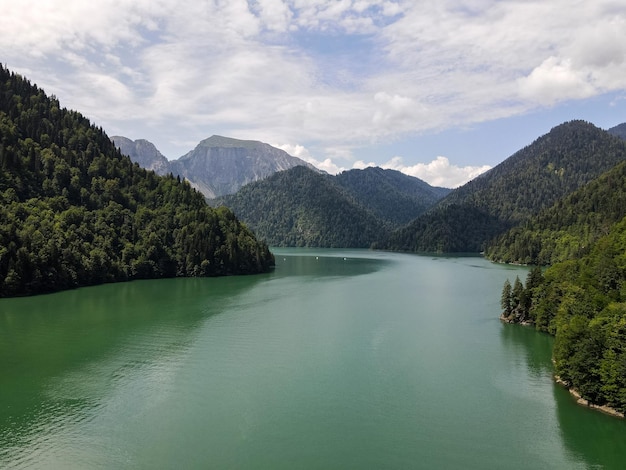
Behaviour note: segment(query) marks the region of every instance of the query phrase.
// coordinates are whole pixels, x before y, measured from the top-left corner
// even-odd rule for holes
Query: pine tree
[[[518,309],[523,299],[524,293],[524,287],[518,276],[516,276],[511,293],[511,303],[513,309]]]
[[[508,318],[511,314],[512,310],[512,300],[511,293],[512,293],[510,281],[507,279],[504,284],[501,297],[501,307],[503,310],[503,315]]]

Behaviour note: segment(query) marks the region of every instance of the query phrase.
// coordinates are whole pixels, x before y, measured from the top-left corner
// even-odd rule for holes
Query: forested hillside
[[[560,261],[577,258],[589,252],[596,241],[607,234],[611,227],[626,216],[626,162],[622,162],[615,167],[539,214],[523,224],[508,231],[490,242],[485,252],[486,256],[494,261],[541,265],[550,265]]]
[[[234,195],[216,199],[211,204],[228,206],[262,238],[275,246],[303,246],[368,248],[394,228],[406,223],[425,211],[450,190],[443,188],[435,188],[416,178],[404,175],[396,171],[373,168],[346,171],[336,176],[322,174],[303,167],[297,167],[277,174],[265,180],[244,186]]]
[[[625,140],[626,140],[626,123],[622,123],[609,129],[608,132],[613,135]]]
[[[572,121],[556,127],[491,170],[452,192],[428,212],[392,235],[382,246],[389,249],[408,251],[478,252],[483,250],[488,241],[508,229],[521,223],[616,165],[626,159],[626,142],[584,121]]]
[[[105,282],[168,276],[191,276],[265,272],[273,263],[273,258],[266,245],[262,243],[226,209],[214,210],[207,206],[202,195],[174,177],[160,177],[139,167],[117,150],[102,129],[94,126],[80,113],[62,108],[56,98],[50,97],[25,79],[0,66],[0,296],[34,294]]]
[[[524,287],[518,278],[512,285],[508,280],[503,289],[502,299],[503,319],[512,322],[526,322],[534,324],[538,330],[547,332],[556,336],[553,355],[556,374],[569,386],[575,389],[586,399],[595,404],[609,406],[621,412],[626,412],[626,217],[612,227],[609,233],[593,244],[588,254],[578,259],[558,263],[547,269],[543,276],[539,268],[533,269]]]
[[[375,215],[392,227],[398,227],[406,224],[427,210],[452,190],[431,186],[425,182],[397,171],[371,167],[362,170],[356,169],[342,172],[334,178],[335,182]]]
[[[367,248],[382,235],[384,229],[383,222],[361,206],[344,191],[333,182],[333,176],[321,174],[305,167],[300,166],[273,175],[267,179],[249,184],[240,189],[236,194],[217,199],[211,204],[223,204],[232,209],[238,217],[251,227],[259,237],[265,240],[272,246],[350,247],[357,248]]]

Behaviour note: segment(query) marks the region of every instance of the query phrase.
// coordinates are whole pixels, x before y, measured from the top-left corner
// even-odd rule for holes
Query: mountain
[[[562,261],[578,258],[589,252],[596,241],[607,234],[611,227],[626,216],[626,162],[622,162],[615,167],[544,210],[521,225],[513,228],[490,242],[485,251],[486,256],[495,261],[540,265],[550,265]]]
[[[298,166],[305,166],[314,169],[310,164],[281,150],[262,142],[247,140],[239,140],[215,135],[198,143],[195,149],[171,163],[172,172],[185,178],[208,198],[234,193],[245,184],[265,178],[277,172]]]
[[[405,251],[476,252],[482,251],[489,240],[524,221],[626,159],[626,142],[584,121],[572,121],[560,125],[487,172],[452,192],[426,213],[393,234],[380,245],[384,248]]]
[[[348,247],[367,248],[383,234],[383,223],[362,207],[335,183],[332,176],[314,171],[301,165],[289,170],[277,173],[266,179],[249,184],[240,189],[236,194],[223,197],[212,203],[226,205],[260,237],[272,246]]]
[[[140,140],[133,141],[120,135],[111,138],[123,154],[130,156],[131,160],[146,169],[155,171],[159,176],[171,173],[175,176],[183,177],[208,198],[212,198],[234,193],[245,184],[265,178],[277,172],[298,166],[305,166],[320,171],[308,163],[268,144],[256,141],[235,139],[214,135],[198,144],[193,150],[176,160],[168,161],[150,141]]]
[[[23,78],[0,66],[0,296],[28,295],[108,282],[136,279],[182,276],[207,276],[266,272],[274,263],[266,244],[262,243],[225,208],[214,210],[207,205],[203,196],[178,178],[160,176],[141,168],[118,150],[101,128],[96,127],[78,112],[61,108],[59,102]]]
[[[398,171],[373,167],[360,170],[356,169],[342,172],[335,177],[335,182],[376,216],[389,225],[397,227],[404,225],[423,213],[451,191],[450,189],[431,186],[420,179],[406,175]]]
[[[171,172],[170,163],[152,143],[143,139],[139,139],[134,141],[125,137],[119,136],[113,136],[111,139],[116,147],[120,149],[121,153],[130,157],[131,161],[138,163],[141,167],[154,172],[159,175],[165,176]]]
[[[624,140],[626,140],[626,123],[623,123],[609,129],[608,130],[609,133]]]
[[[434,188],[420,180],[395,171],[370,168],[363,170],[351,170],[335,176],[320,173],[304,167],[297,167],[276,174],[264,180],[249,184],[241,188],[237,193],[210,201],[214,205],[225,205],[233,210],[258,236],[274,246],[299,246],[367,248],[384,236],[387,231],[406,222],[425,210],[450,190],[439,188]]]

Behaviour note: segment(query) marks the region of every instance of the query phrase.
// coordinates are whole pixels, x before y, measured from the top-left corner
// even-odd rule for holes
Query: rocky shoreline
[[[578,391],[571,387],[568,383],[564,381],[557,375],[555,375],[554,378],[557,383],[568,389],[569,393],[576,398],[577,404],[596,410],[611,416],[620,418],[624,418],[624,413],[620,412],[617,410],[606,405],[598,405],[591,403],[587,400],[582,397]]]

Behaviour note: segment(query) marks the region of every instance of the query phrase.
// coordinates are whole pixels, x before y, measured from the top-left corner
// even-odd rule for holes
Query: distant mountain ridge
[[[154,172],[159,175],[164,176],[171,172],[170,163],[152,143],[144,139],[140,139],[133,141],[125,137],[119,136],[113,136],[111,139],[116,147],[120,149],[121,153],[130,157],[133,162],[138,163],[141,167]]]
[[[626,140],[626,123],[622,123],[609,129],[608,130],[609,133],[624,140]]]
[[[391,229],[406,224],[433,205],[451,190],[443,188],[435,188],[420,180],[393,170],[384,170],[380,168],[369,168],[362,170],[350,170],[335,176],[320,173],[300,166],[273,175],[267,179],[246,185],[236,193],[209,202],[213,205],[226,205],[262,239],[273,246],[293,246],[369,248]]]
[[[186,179],[209,199],[233,193],[246,184],[265,178],[279,171],[287,170],[296,166],[303,166],[320,171],[308,163],[268,144],[252,140],[242,140],[214,135],[202,141],[192,150],[178,159],[169,161],[148,141],[142,139],[134,141],[117,135],[111,138],[121,151],[143,167],[162,175],[172,174]]]
[[[380,247],[404,251],[481,252],[487,242],[508,229],[521,223],[616,165],[626,159],[626,142],[591,124],[583,121],[570,121],[554,128],[492,169],[452,192],[429,211],[392,235]]]

